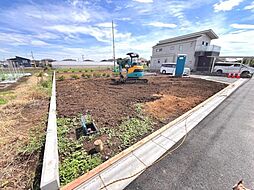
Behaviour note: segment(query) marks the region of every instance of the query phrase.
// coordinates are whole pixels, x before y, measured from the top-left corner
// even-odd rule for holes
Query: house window
[[[205,43],[206,42],[202,41],[202,45],[205,45]]]
[[[171,45],[170,50],[174,50],[174,46],[172,46]]]
[[[208,46],[208,42],[206,42],[206,46]]]
[[[161,52],[162,50],[162,48],[158,48],[157,50],[156,48],[156,52]]]
[[[158,59],[158,63],[160,63],[160,59]]]
[[[179,50],[181,53],[183,49],[183,45],[179,45]]]

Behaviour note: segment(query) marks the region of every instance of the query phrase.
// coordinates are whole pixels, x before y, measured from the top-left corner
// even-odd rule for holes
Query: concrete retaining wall
[[[59,162],[58,153],[57,132],[56,108],[56,88],[55,73],[54,71],[52,86],[52,91],[49,110],[48,121],[46,139],[45,147],[44,152],[43,164],[41,180],[40,187],[43,190],[55,190],[59,189],[60,185],[59,178],[59,173],[58,166]]]

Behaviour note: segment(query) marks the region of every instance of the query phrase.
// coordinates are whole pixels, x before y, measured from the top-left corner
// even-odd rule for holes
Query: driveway
[[[194,190],[207,189],[217,190],[231,189],[233,185],[241,179],[245,181],[246,186],[250,188],[254,188],[254,79],[249,79],[251,80],[241,87],[211,113],[189,133],[185,141],[182,146],[159,162],[148,169],[130,184],[125,188],[128,190],[167,190],[176,189],[183,190],[196,189]]]

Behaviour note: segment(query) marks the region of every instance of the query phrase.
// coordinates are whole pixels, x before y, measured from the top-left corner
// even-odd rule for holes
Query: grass
[[[0,105],[2,105],[6,104],[10,101],[16,98],[16,96],[13,91],[3,91],[5,92],[0,92]]]
[[[60,68],[56,69],[56,72],[59,73],[68,73],[68,72],[72,73],[81,72],[79,73],[84,72],[90,72],[102,70],[107,70],[111,68],[112,67],[104,66],[99,66],[101,67],[87,68]]]
[[[136,142],[137,142],[138,138],[153,131],[152,125],[152,121],[147,117],[143,117],[145,118],[131,118],[123,122],[119,127],[119,131],[117,132],[117,136],[118,136],[121,142],[121,148],[124,149],[132,145]]]
[[[153,131],[152,125],[153,125],[152,121],[150,118],[143,115],[142,106],[141,104],[136,104],[134,108],[137,114],[137,116],[133,118],[126,118],[126,120],[122,122],[122,124],[116,128],[106,127],[100,129],[99,133],[88,136],[81,136],[78,140],[73,136],[75,129],[81,127],[79,117],[73,118],[58,118],[57,122],[58,128],[58,142],[60,157],[60,182],[62,186],[70,182],[101,164],[103,162],[101,154],[89,155],[85,149],[83,142],[92,142],[99,137],[106,134],[108,137],[105,143],[110,147],[117,147],[111,155],[112,156],[116,154],[126,148],[132,145],[145,135]],[[91,115],[88,114],[86,118],[87,122],[92,121]]]
[[[58,126],[58,142],[60,157],[61,160],[59,173],[60,177],[60,181],[61,185],[64,185],[72,181],[78,177],[82,175],[88,171],[101,164],[102,162],[101,156],[98,154],[93,155],[89,155],[86,151],[83,146],[84,137],[82,137],[78,140],[71,138],[67,137],[71,130],[76,130],[74,129],[81,125],[80,124],[79,120],[76,118],[72,119],[66,118],[60,118],[57,120]]]
[[[0,97],[0,105],[4,105],[4,104],[8,103],[8,100],[5,99]]]
[[[20,148],[19,152],[23,154],[31,154],[39,152],[44,145],[45,141],[46,133],[43,131],[37,129],[43,129],[45,127],[46,123],[43,123],[40,125],[44,127],[37,127],[30,130],[28,143],[24,146]]]
[[[66,78],[62,75],[59,77],[58,78],[59,81],[62,81]]]
[[[49,75],[46,77],[43,72],[40,72],[40,73],[36,75],[39,81],[37,85],[39,93],[40,92],[46,92],[49,97],[51,95],[52,85],[52,72],[49,71],[47,74]]]

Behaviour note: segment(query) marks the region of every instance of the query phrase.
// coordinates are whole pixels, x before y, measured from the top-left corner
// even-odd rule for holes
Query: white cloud
[[[254,46],[254,41],[249,39],[254,39],[254,30],[247,30],[249,31],[239,30],[241,31],[237,31],[226,33],[228,34],[221,35],[219,39],[216,40],[215,39],[213,43],[222,47],[221,51],[221,55],[228,55],[251,56],[253,55],[252,51],[250,51]]]
[[[96,26],[101,27],[108,28],[112,28],[112,22],[106,22],[104,23],[100,23],[96,24]],[[114,27],[116,27],[116,23],[114,23]]]
[[[157,27],[168,28],[173,28],[177,27],[177,25],[172,23],[168,23],[156,22],[150,22],[152,23],[144,24],[145,25]]]
[[[45,42],[40,40],[32,40],[31,43],[31,45],[36,46],[45,46],[49,44]]]
[[[249,10],[254,9],[254,1],[249,5],[244,7],[244,10]]]
[[[153,0],[132,0],[134,1],[142,3],[153,3]]]
[[[230,26],[237,29],[254,29],[254,25],[252,24],[231,24]]]
[[[230,0],[222,1],[220,0],[220,2],[215,4],[214,3],[214,8],[215,12],[225,11],[229,11],[233,9],[234,7],[239,5],[240,3],[244,1],[245,0]]]
[[[53,25],[55,26],[45,27],[48,29],[57,31],[63,33],[69,34],[73,34],[77,33],[84,34],[92,36],[101,42],[111,42],[112,34],[111,28],[100,28],[87,25],[87,26],[66,25],[65,25]],[[132,33],[120,33],[116,28],[115,30],[115,36],[116,40],[130,38],[131,34]]]

